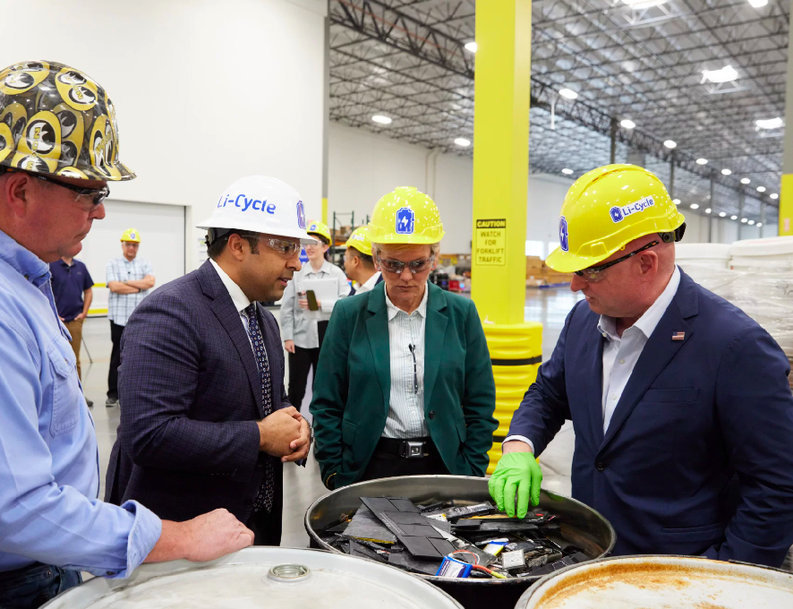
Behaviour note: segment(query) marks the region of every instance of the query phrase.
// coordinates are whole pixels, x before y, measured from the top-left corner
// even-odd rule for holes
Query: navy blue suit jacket
[[[540,367],[536,383],[529,388],[511,423],[510,434],[521,434],[532,440],[539,455],[566,419],[572,419],[576,436],[572,475],[572,495],[599,511],[613,524],[618,536],[614,554],[663,553],[700,555],[779,566],[793,538],[793,398],[787,379],[789,361],[769,334],[740,310],[700,286],[683,273],[678,291],[647,343],[621,396],[605,435],[602,428],[602,338],[597,329],[599,317],[581,300],[569,315],[551,359]],[[673,334],[684,332],[684,340],[672,340]]]
[[[107,480],[107,497],[118,501],[137,499],[164,519],[183,520],[223,506],[244,522],[250,518],[253,500],[263,477],[262,458],[274,459],[277,474],[276,505],[280,505],[281,460],[260,454],[257,421],[264,417],[259,375],[252,348],[239,314],[213,266],[207,261],[199,269],[158,288],[136,308],[122,336],[122,360],[119,379],[121,420]],[[271,313],[258,306],[272,379],[274,409],[289,406],[283,383],[284,359],[277,322]]]

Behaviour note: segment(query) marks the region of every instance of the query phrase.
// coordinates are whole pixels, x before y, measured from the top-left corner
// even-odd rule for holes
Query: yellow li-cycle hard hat
[[[369,226],[364,225],[355,229],[351,234],[346,243],[347,248],[351,247],[364,254],[370,256],[372,255],[372,244],[369,235]]]
[[[385,244],[432,244],[440,242],[445,233],[437,206],[429,196],[414,187],[399,187],[384,196],[376,203],[369,225],[369,235],[372,243]]]
[[[318,235],[322,237],[329,243],[332,241],[330,231],[327,225],[319,221],[313,220],[309,222],[306,231],[309,235]]]
[[[597,168],[581,176],[569,189],[562,205],[559,227],[559,246],[546,258],[546,264],[555,271],[572,272],[584,269],[604,260],[637,238],[654,233],[674,233],[674,240],[680,240],[685,217],[677,210],[662,182],[651,172],[639,166],[623,164],[613,164]]]
[[[140,243],[140,235],[138,231],[134,228],[129,228],[122,233],[120,241],[125,242],[129,242]]]

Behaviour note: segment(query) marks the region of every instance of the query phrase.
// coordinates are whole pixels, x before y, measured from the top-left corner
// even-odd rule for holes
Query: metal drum
[[[778,609],[793,607],[793,573],[744,563],[733,563],[688,556],[657,555],[639,555],[609,558],[568,567],[540,579],[520,597],[515,609],[614,609],[621,607],[652,609],[705,608],[724,609],[768,608]]]
[[[460,605],[444,592],[398,569],[369,560],[316,550],[269,547],[251,547],[209,563],[193,563],[182,561],[143,565],[128,579],[114,580],[95,578],[56,597],[44,606],[49,609],[246,609],[301,607],[316,609],[369,609],[373,607],[392,609],[460,609]]]
[[[416,503],[451,500],[473,504],[490,500],[487,479],[479,477],[436,475],[432,476],[403,476],[361,482],[338,489],[316,500],[307,510],[304,521],[312,546],[340,552],[321,539],[317,533],[337,522],[341,514],[352,512],[360,506],[360,497],[396,496],[409,498]],[[577,500],[542,491],[540,497],[540,507],[560,516],[562,538],[580,548],[593,559],[607,555],[614,546],[616,535],[609,522],[597,512]],[[443,578],[419,574],[413,574],[438,586],[450,594],[468,609],[498,607],[512,607],[526,588],[539,579],[539,576],[501,580]]]

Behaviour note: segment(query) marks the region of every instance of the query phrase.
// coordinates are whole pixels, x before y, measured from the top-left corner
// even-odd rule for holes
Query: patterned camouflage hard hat
[[[103,88],[83,72],[56,62],[30,61],[12,65],[0,71],[0,165],[36,173],[59,175],[76,179],[115,181],[132,179],[136,175],[118,160],[118,131],[113,104]]]

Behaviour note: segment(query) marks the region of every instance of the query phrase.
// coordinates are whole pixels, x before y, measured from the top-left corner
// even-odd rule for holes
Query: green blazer
[[[366,468],[384,429],[389,407],[390,382],[389,341],[384,282],[369,292],[340,300],[336,303],[323,341],[316,373],[310,410],[313,416],[316,456],[320,465],[323,481],[328,488],[338,488],[359,480]],[[474,303],[469,299],[444,291],[428,282],[424,374],[425,400],[424,413],[429,432],[446,466],[452,474],[484,476],[488,463],[488,454],[497,422],[493,417],[495,402],[495,389],[489,352]]]

